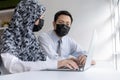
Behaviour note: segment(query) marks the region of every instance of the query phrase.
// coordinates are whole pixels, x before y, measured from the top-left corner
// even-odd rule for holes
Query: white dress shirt
[[[59,59],[57,60],[64,59],[65,59],[72,55],[72,56],[77,57],[81,55],[81,54],[85,54],[86,55],[87,54],[86,51],[85,51],[82,49],[81,49],[80,45],[75,42],[74,40],[67,36],[67,35],[61,38],[61,40],[62,38],[61,51],[61,56],[59,56],[58,52],[57,54],[58,41],[60,38],[60,37],[57,36],[55,32],[56,31],[50,31],[46,33],[40,33],[38,36],[38,40],[40,43],[42,47],[46,52],[45,52],[48,56],[49,58],[54,60]]]
[[[57,61],[53,60],[51,60],[48,58],[47,57],[47,61],[38,61],[34,62],[30,61],[23,61],[19,59],[15,56],[10,54],[11,53],[2,53],[1,55],[3,62],[5,68],[11,73],[15,73],[29,71],[37,70],[50,69],[54,69],[55,68],[56,70],[57,66]]]

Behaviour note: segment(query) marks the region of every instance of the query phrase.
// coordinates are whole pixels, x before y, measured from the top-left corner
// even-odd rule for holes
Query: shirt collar
[[[51,33],[54,40],[56,42],[61,39],[62,41],[63,37],[59,37],[55,32],[53,29],[52,33]]]

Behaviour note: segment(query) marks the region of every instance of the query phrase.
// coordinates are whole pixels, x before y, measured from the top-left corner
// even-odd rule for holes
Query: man
[[[80,47],[74,40],[67,36],[68,33],[71,27],[71,25],[73,21],[72,15],[67,11],[66,11],[62,10],[64,11],[59,11],[55,14],[53,24],[54,30],[50,31],[46,33],[43,33],[38,36],[38,40],[45,51],[45,52],[48,56],[49,58],[53,60],[57,60],[60,62],[57,64],[62,66],[60,67],[64,66],[67,67],[71,69],[77,69],[79,65],[84,65],[86,60],[86,56],[87,54],[84,50],[83,51]],[[69,56],[72,56],[76,58],[69,58]]]

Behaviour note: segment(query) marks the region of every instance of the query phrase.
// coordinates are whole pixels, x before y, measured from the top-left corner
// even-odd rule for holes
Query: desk
[[[94,66],[84,72],[71,72],[65,71],[67,72],[63,71],[32,71],[28,72],[20,73],[13,74],[0,76],[0,80],[120,80],[120,72],[116,71],[113,67],[113,64],[109,63],[96,63],[98,64]]]

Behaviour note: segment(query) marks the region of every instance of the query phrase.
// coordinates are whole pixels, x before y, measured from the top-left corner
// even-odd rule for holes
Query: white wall
[[[50,31],[48,30],[53,29],[52,24],[53,18],[55,13],[60,10],[68,10],[72,14],[74,19],[71,30],[70,29],[69,36],[70,36],[76,40],[85,50],[88,50],[91,37],[93,30],[96,29],[97,33],[96,32],[97,38],[97,43],[95,47],[94,55],[94,59],[99,60],[110,60],[112,58],[113,50],[113,39],[112,32],[113,32],[111,24],[111,0],[41,0],[41,3],[46,6],[47,10],[46,9],[45,20],[45,25],[42,31]]]

